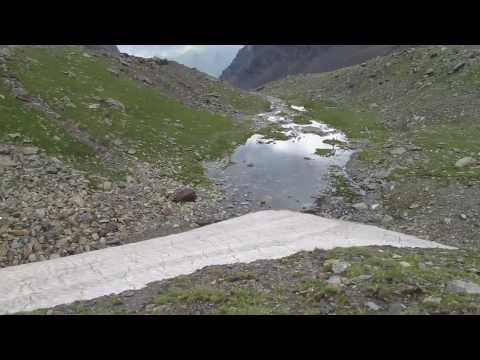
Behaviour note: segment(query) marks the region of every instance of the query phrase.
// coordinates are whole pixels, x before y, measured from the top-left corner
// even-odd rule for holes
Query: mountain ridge
[[[413,45],[247,45],[239,51],[232,63],[223,72],[219,79],[229,82],[233,85],[245,89],[253,89],[271,81],[277,80],[289,75],[332,71],[341,68],[358,64],[378,56],[384,56],[393,52],[415,46]]]

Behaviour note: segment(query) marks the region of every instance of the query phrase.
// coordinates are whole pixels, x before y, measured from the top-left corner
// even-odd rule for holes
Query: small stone
[[[333,273],[338,275],[343,273],[350,267],[350,263],[338,260],[334,260],[330,262]]]
[[[337,286],[342,284],[342,282],[343,278],[339,276],[335,275],[333,275],[327,280],[327,284],[328,283],[332,285],[336,285]]]
[[[393,222],[393,220],[394,220],[392,216],[388,215],[384,215],[381,221],[383,224],[387,224]]]
[[[79,195],[74,195],[71,199],[76,205],[80,207],[84,207],[85,206],[85,202],[81,196]]]
[[[458,279],[452,281],[448,283],[447,287],[447,291],[457,293],[478,294],[480,294],[480,285],[477,284],[471,281],[459,280]]]
[[[407,262],[403,261],[402,261],[398,264],[404,268],[412,267],[411,266],[411,264]]]
[[[135,155],[136,154],[136,150],[132,148],[128,149],[127,153],[131,155]]]
[[[390,151],[391,154],[397,156],[404,154],[407,150],[403,147],[398,147]]]
[[[28,258],[28,259],[30,262],[34,262],[37,261],[37,258],[35,254],[30,254]]]
[[[430,76],[434,74],[434,70],[435,69],[431,68],[427,70],[425,74],[428,76]]]
[[[394,259],[399,259],[403,257],[397,254],[395,254],[391,257]]]
[[[28,230],[22,229],[18,229],[14,230],[11,230],[10,233],[15,236],[27,236],[28,234]]]
[[[358,210],[368,210],[368,205],[366,203],[362,202],[361,203],[357,203],[352,205],[352,207]]]
[[[116,238],[111,239],[106,241],[106,245],[119,245],[121,243],[120,239]]]
[[[125,105],[121,102],[118,100],[110,98],[109,98],[105,100],[105,104],[120,111],[125,112],[126,110]]]
[[[389,314],[394,315],[400,315],[403,311],[405,307],[403,304],[399,303],[394,303],[390,305],[388,309]]]
[[[465,157],[459,160],[455,163],[455,167],[460,168],[471,166],[477,164],[477,160],[471,157]]]
[[[108,191],[112,190],[112,183],[109,181],[105,181],[103,184],[103,190]]]
[[[23,154],[28,156],[29,155],[34,155],[38,153],[39,149],[36,147],[25,147],[23,150]]]
[[[48,166],[46,170],[47,174],[57,174],[59,172],[59,168],[56,166]]]
[[[12,160],[9,156],[6,156],[0,155],[0,167],[12,167],[17,165],[17,163]]]
[[[381,310],[381,307],[380,306],[373,302],[367,302],[366,305],[370,310],[375,311]]]
[[[153,304],[149,304],[145,306],[145,310],[146,312],[150,312],[154,311],[157,306],[158,305]]]
[[[451,225],[452,221],[452,219],[450,218],[444,218],[444,223],[447,225]]]
[[[464,214],[460,214],[460,218],[463,220],[467,220],[467,216]]]
[[[355,278],[356,280],[361,281],[365,281],[370,279],[374,276],[365,274],[364,275],[360,275]]]
[[[46,210],[44,209],[36,209],[35,212],[36,216],[40,218],[44,218],[46,215]]]
[[[21,138],[21,134],[19,133],[12,133],[8,134],[8,136],[10,139],[15,140]]]
[[[452,73],[455,73],[462,69],[466,64],[465,62],[462,62],[456,65],[455,66],[452,70]]]
[[[441,298],[439,297],[429,296],[425,298],[424,298],[422,302],[425,303],[440,304],[441,302]]]

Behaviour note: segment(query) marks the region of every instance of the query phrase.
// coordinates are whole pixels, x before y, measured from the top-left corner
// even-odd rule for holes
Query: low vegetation
[[[263,135],[266,139],[270,139],[284,141],[289,139],[290,138],[284,131],[282,127],[278,124],[273,123],[268,125],[257,131],[255,132],[258,134]]]
[[[45,100],[63,119],[76,123],[98,142],[115,150],[115,142],[121,142],[125,149],[133,147],[138,158],[151,162],[167,159],[175,164],[179,178],[191,182],[205,182],[201,161],[219,157],[231,151],[238,144],[243,142],[250,134],[249,123],[239,124],[224,116],[200,109],[184,105],[177,101],[166,97],[153,87],[149,87],[128,77],[124,74],[109,71],[109,58],[86,56],[80,47],[72,46],[44,47],[29,46],[15,49],[15,59],[9,65],[28,92]],[[41,116],[24,109],[18,101],[10,98],[5,101],[10,111],[18,114],[13,117],[8,116],[1,126],[11,132],[19,132],[32,135],[32,141],[48,151],[54,151],[59,155],[68,156],[76,153],[80,156],[70,156],[73,161],[92,155],[89,149],[70,138],[63,136],[58,144],[65,140],[66,144],[55,145],[51,138],[57,133],[62,133],[61,129],[45,121],[31,129],[26,129],[24,124],[35,122],[30,120],[14,121],[22,112],[28,112],[31,119]],[[125,111],[105,105],[105,99],[113,99],[123,104]],[[245,95],[245,103],[250,103],[249,95]],[[266,105],[254,102],[253,107]],[[39,127],[47,127],[48,131]]]
[[[85,301],[59,306],[54,309],[34,311],[33,314],[69,314],[73,312],[80,314],[238,314],[480,314],[480,294],[475,294],[475,284],[480,287],[480,256],[478,251],[432,249],[416,249],[384,247],[361,247],[357,248],[337,248],[330,251],[316,250],[312,252],[303,252],[278,260],[262,260],[249,264],[208,267],[186,276],[150,284],[144,289],[123,294],[107,296],[91,301]],[[334,262],[343,264],[342,270],[335,270]],[[255,273],[255,277],[238,275]]]

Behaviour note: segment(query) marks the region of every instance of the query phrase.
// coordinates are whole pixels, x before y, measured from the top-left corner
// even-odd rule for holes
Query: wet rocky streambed
[[[272,103],[271,111],[256,116],[266,126],[277,126],[276,133],[264,135],[256,134],[248,139],[245,144],[239,145],[229,158],[205,164],[206,172],[210,179],[222,188],[225,192],[229,205],[240,210],[283,209],[298,210],[307,209],[314,205],[314,198],[328,186],[328,175],[331,167],[344,168],[351,155],[352,151],[348,149],[346,136],[337,130],[329,127],[318,119],[309,119],[307,110],[301,107],[290,106],[277,99],[270,99]],[[297,121],[299,117],[307,120]]]

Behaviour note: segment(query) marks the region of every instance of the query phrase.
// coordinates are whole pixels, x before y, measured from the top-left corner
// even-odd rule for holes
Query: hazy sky
[[[219,76],[224,69],[230,64],[238,51],[243,45],[118,45],[119,50],[132,55],[144,57],[152,57],[154,56],[171,59],[190,67],[194,67],[213,76]]]

